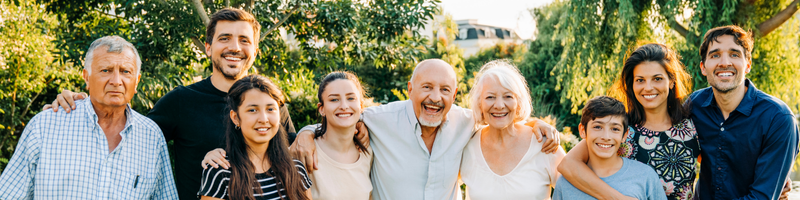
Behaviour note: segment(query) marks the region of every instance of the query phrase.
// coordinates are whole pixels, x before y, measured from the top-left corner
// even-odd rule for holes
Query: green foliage
[[[760,89],[783,100],[796,112],[800,107],[800,90],[800,80],[795,80],[800,74],[800,61],[797,56],[799,44],[797,37],[798,27],[798,18],[794,17],[766,36],[761,36],[757,25],[770,18],[789,5],[789,0],[777,1],[700,0],[676,0],[638,1],[617,1],[574,0],[565,2],[556,1],[538,15],[534,10],[534,15],[558,20],[537,20],[540,34],[544,33],[546,38],[538,37],[536,41],[544,39],[555,43],[545,45],[538,52],[559,57],[546,63],[557,63],[551,72],[557,82],[555,88],[560,104],[564,104],[571,114],[578,114],[585,101],[594,96],[606,94],[608,89],[616,79],[627,54],[641,44],[652,42],[663,43],[679,52],[688,72],[692,75],[695,89],[703,88],[708,86],[705,78],[699,70],[700,59],[699,48],[702,41],[702,34],[714,27],[736,24],[755,33],[755,44],[752,63],[752,72],[747,75]],[[685,35],[681,33],[682,28],[686,30]],[[555,15],[541,14],[547,12]]]
[[[0,112],[2,116],[0,120],[0,160],[0,171],[4,168],[12,154],[21,133],[25,125],[39,110],[43,105],[42,97],[52,98],[45,93],[56,92],[63,88],[74,88],[80,81],[75,82],[71,80],[80,80],[80,72],[75,68],[69,65],[51,64],[54,58],[49,51],[55,47],[51,42],[55,39],[52,35],[57,31],[58,17],[49,14],[41,7],[29,1],[21,1],[16,3],[0,1],[0,92]]]
[[[314,81],[315,75],[310,71],[306,69],[298,69],[291,73],[285,72],[280,75],[274,73],[272,81],[280,88],[284,94],[290,115],[297,129],[310,124],[314,124],[319,122],[319,115],[317,109],[317,105],[318,101],[317,96],[317,85]]]

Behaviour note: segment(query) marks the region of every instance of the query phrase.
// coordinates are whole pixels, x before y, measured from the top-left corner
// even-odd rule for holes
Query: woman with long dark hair
[[[318,169],[311,174],[311,179],[315,184],[310,188],[313,199],[335,199],[366,200],[370,198],[372,187],[369,175],[372,161],[372,150],[355,137],[356,127],[364,107],[364,91],[357,77],[353,73],[337,71],[330,73],[324,77],[319,86],[317,95],[319,102],[317,106],[322,119],[315,131],[315,144],[317,149]]]
[[[250,75],[235,82],[230,89],[227,99],[230,110],[229,115],[226,120],[227,126],[225,148],[230,165],[229,170],[221,168],[208,168],[203,171],[201,189],[197,194],[203,199],[277,199],[300,200],[310,199],[309,189],[311,182],[302,162],[292,159],[288,152],[288,144],[287,133],[279,130],[279,108],[284,104],[283,95],[279,89],[265,77],[257,75]]]
[[[691,120],[689,107],[683,103],[690,91],[690,77],[674,51],[661,44],[652,43],[638,47],[626,60],[619,79],[612,94],[625,103],[628,114],[630,134],[624,143],[619,148],[619,155],[650,165],[659,175],[668,199],[692,199],[700,151],[695,127]],[[584,140],[569,152],[558,168],[564,177],[576,187],[584,192],[597,198],[610,199],[628,198],[601,180],[586,164],[588,157],[587,147]]]

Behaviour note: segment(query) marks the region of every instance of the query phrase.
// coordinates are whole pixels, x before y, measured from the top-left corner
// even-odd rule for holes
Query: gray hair
[[[517,67],[506,61],[502,60],[496,60],[485,64],[482,67],[475,79],[473,86],[469,94],[469,103],[475,117],[476,125],[484,125],[485,121],[481,116],[482,111],[479,102],[484,89],[481,83],[489,77],[493,77],[504,88],[512,92],[517,102],[518,109],[513,119],[517,122],[526,120],[531,115],[532,111],[531,97],[526,80],[523,77]]]
[[[126,48],[131,49],[135,56],[136,74],[140,74],[141,68],[141,60],[137,50],[131,43],[120,37],[115,35],[110,36],[105,36],[93,41],[86,53],[84,64],[84,69],[91,75],[91,64],[93,60],[93,56],[94,50],[98,48],[103,46],[108,47],[107,53],[120,53]]]

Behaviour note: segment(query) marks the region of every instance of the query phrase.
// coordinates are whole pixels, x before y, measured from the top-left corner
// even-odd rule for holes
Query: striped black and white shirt
[[[202,185],[197,197],[206,196],[223,199],[229,199],[228,194],[228,187],[231,171],[221,168],[208,167],[207,169],[204,169],[201,181]],[[268,173],[264,173],[254,174],[261,187],[262,193],[253,195],[258,200],[278,200],[283,198],[287,198],[285,189],[281,184],[276,181],[274,176],[268,174],[274,174],[271,168]],[[305,190],[309,189],[311,187],[312,183],[308,177],[308,175],[303,163],[295,158],[294,162],[301,177],[301,181]]]

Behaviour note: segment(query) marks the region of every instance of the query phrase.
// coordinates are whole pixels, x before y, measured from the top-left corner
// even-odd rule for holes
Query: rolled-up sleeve
[[[13,155],[11,159],[0,177],[0,199],[33,199],[34,191],[34,180],[40,152],[41,141],[35,117],[24,130]]]
[[[788,174],[790,170],[798,152],[798,127],[797,122],[791,114],[779,114],[773,119],[764,138],[762,146],[762,150],[758,158],[755,171],[754,181],[750,188],[750,193],[738,199],[740,200],[759,199],[777,199],[780,195]]]

